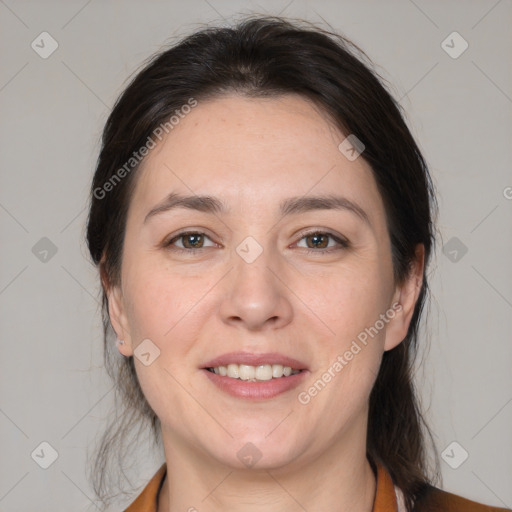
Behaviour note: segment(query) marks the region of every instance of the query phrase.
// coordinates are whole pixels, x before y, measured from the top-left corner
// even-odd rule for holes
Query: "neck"
[[[254,512],[263,510],[270,512],[295,512],[299,510],[335,510],[339,512],[372,512],[376,490],[376,477],[366,457],[364,444],[354,451],[354,443],[334,443],[326,453],[300,464],[296,462],[276,469],[236,469],[202,460],[199,456],[188,449],[176,449],[176,442],[172,442],[172,452],[164,440],[167,464],[167,474],[159,498],[158,512],[190,511],[217,512],[228,510],[235,512]]]

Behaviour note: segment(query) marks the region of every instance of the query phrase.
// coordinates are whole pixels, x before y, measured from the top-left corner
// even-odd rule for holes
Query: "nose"
[[[236,253],[234,255],[234,267],[226,277],[225,287],[220,312],[223,321],[234,326],[242,326],[251,331],[282,328],[292,321],[293,309],[290,300],[292,293],[287,284],[284,270],[268,251],[263,251],[256,260],[249,263]]]

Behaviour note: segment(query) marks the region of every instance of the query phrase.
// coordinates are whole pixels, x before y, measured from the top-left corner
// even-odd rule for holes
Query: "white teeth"
[[[272,366],[268,364],[264,365],[261,365],[256,368],[255,374],[255,378],[258,380],[263,381],[267,381],[272,379],[273,373]]]
[[[272,375],[274,378],[278,378],[282,376],[283,374],[283,366],[278,364],[276,365],[272,365]]]
[[[239,365],[235,364],[229,364],[227,367],[227,376],[233,378],[239,378]]]
[[[288,366],[284,366],[279,364],[266,364],[255,367],[255,366],[241,364],[230,364],[226,366],[220,366],[209,369],[215,373],[215,374],[241,380],[254,382],[259,381],[267,381],[276,378],[287,377],[298,373],[302,370],[295,370]]]
[[[247,365],[241,365],[243,364],[239,365],[239,379],[247,381],[255,378],[255,367]]]

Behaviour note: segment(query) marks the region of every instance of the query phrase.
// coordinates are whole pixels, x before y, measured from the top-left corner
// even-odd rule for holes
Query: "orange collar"
[[[394,486],[391,478],[387,470],[382,465],[377,465],[377,484],[374,504],[372,512],[397,512],[397,503]],[[166,474],[166,463],[164,463],[152,478],[141,493],[136,499],[124,512],[157,512],[157,496]]]

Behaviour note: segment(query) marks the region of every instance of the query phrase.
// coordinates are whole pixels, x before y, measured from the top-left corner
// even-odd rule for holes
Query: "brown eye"
[[[205,245],[205,240],[210,240],[206,234],[200,232],[190,231],[180,233],[164,244],[166,248],[173,250],[180,251],[187,251],[191,252],[195,250],[198,250],[213,246],[216,244],[211,243],[211,245]]]
[[[301,241],[306,239],[306,247],[302,246],[298,247],[304,247],[310,253],[328,253],[349,247],[348,241],[340,238],[329,232],[313,231],[312,232],[306,233],[302,236]],[[331,243],[332,240],[335,243]]]
[[[185,248],[200,248],[204,242],[203,237],[203,235],[199,234],[188,234],[187,235],[183,235],[180,237],[183,241],[183,244]]]
[[[328,246],[329,240],[328,242],[329,235],[328,235],[321,233],[316,233],[314,234],[305,236],[306,240],[311,241],[311,245],[307,242],[308,247],[313,248],[325,248]]]

